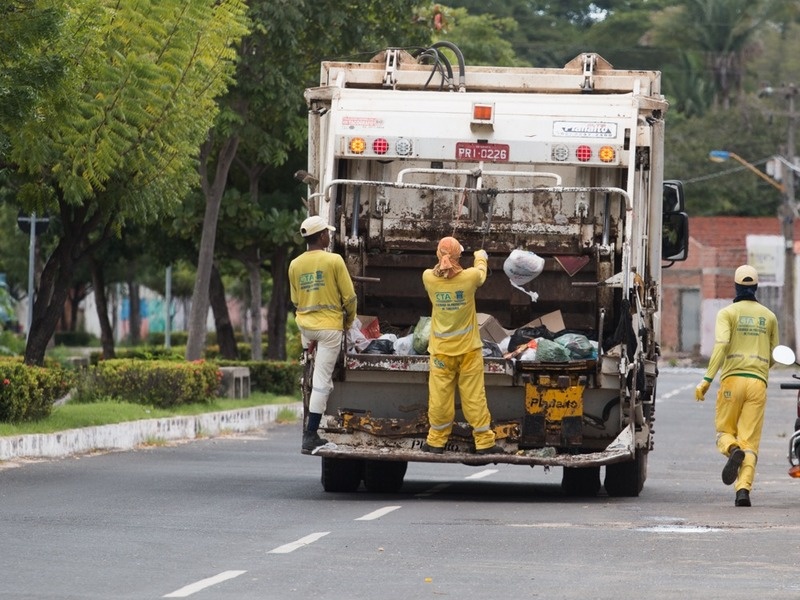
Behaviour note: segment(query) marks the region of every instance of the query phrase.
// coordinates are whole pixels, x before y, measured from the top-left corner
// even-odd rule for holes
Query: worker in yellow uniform
[[[732,304],[721,309],[717,314],[715,329],[715,343],[703,381],[696,388],[696,401],[703,401],[707,391],[716,374],[720,371],[720,388],[717,395],[715,423],[717,447],[728,459],[722,471],[722,481],[726,486],[736,482],[735,506],[751,506],[750,494],[754,478],[766,404],[769,369],[774,363],[772,352],[779,342],[778,324],[775,314],[757,301],[755,295],[758,284],[758,273],[751,265],[743,265],[736,269],[734,276],[736,296]]]
[[[356,316],[357,302],[353,283],[342,257],[338,254],[327,251],[334,228],[319,216],[310,216],[302,222],[300,231],[307,245],[307,251],[292,261],[288,270],[291,300],[296,308],[296,322],[301,334],[301,342],[304,349],[309,349],[316,344],[316,349],[307,423],[303,435],[302,450],[312,451],[328,442],[317,433],[328,398],[333,389],[332,376],[342,345],[343,335],[350,327]]]
[[[424,271],[422,279],[432,305],[431,328],[428,347],[429,358],[429,430],[426,441],[422,446],[422,451],[442,454],[452,430],[455,416],[455,391],[458,387],[463,415],[472,427],[476,453],[481,454],[504,453],[503,449],[495,443],[484,385],[483,346],[478,327],[475,299],[476,290],[486,281],[488,257],[484,250],[474,251],[474,266],[464,269],[459,263],[463,248],[454,237],[445,237],[439,243],[437,249],[438,265]]]

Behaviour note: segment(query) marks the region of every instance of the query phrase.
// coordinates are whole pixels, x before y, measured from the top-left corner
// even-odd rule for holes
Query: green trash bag
[[[431,325],[431,317],[420,317],[420,318],[414,330],[413,335],[412,347],[417,354],[427,354],[428,343],[430,335]]]

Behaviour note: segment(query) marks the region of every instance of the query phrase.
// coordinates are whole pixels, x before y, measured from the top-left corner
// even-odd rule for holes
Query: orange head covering
[[[463,270],[459,263],[459,261],[463,248],[459,242],[453,237],[445,237],[440,240],[437,249],[438,264],[433,269],[435,275],[439,277],[450,278],[454,276]]]

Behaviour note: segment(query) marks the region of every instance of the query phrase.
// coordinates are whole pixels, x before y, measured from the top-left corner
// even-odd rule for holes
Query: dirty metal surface
[[[424,437],[393,439],[380,438],[360,432],[345,435],[334,432],[327,432],[322,435],[331,442],[311,452],[303,451],[303,453],[331,458],[365,460],[376,460],[420,462],[461,463],[470,465],[507,464],[576,467],[600,466],[630,460],[634,455],[634,435],[630,425],[620,433],[604,450],[584,453],[559,453],[555,448],[547,446],[540,448],[518,450],[516,446],[498,438],[497,442],[507,454],[477,455],[468,444],[457,441],[448,444],[443,454],[424,453],[420,448]]]
[[[416,462],[455,463],[478,466],[490,464],[510,464],[536,466],[588,467],[605,465],[626,461],[632,458],[633,452],[631,448],[604,451],[582,454],[554,454],[553,449],[544,448],[535,450],[525,450],[507,454],[480,455],[470,452],[447,451],[442,454],[434,454],[423,452],[418,449],[392,449],[376,447],[358,447],[343,445],[322,447],[312,452],[303,451],[303,453],[328,458],[401,461]]]
[[[412,371],[429,372],[429,355],[423,355],[348,354],[345,359],[346,369],[356,371]],[[513,375],[514,367],[512,363],[500,358],[484,358],[484,373]]]

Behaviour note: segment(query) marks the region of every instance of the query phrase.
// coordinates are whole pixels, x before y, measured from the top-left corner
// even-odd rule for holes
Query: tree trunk
[[[132,346],[140,345],[141,339],[141,312],[140,289],[138,284],[132,281],[128,281],[129,299],[129,339]]]
[[[236,343],[234,332],[231,322],[227,305],[224,285],[219,272],[215,265],[212,265],[209,292],[209,300],[214,315],[217,340],[219,346],[220,356],[225,359],[234,360],[238,360],[238,349]]]
[[[61,238],[58,245],[47,261],[41,275],[38,292],[35,297],[31,325],[25,350],[24,363],[30,365],[43,365],[47,347],[55,331],[62,314],[69,291],[75,262],[73,257],[77,251],[76,245],[71,237],[66,236]]]
[[[216,169],[213,185],[209,183],[207,170],[212,141],[205,142],[201,151],[200,164],[201,183],[205,198],[206,204],[198,258],[197,271],[193,294],[186,351],[186,360],[197,360],[202,358],[206,337],[206,324],[209,307],[209,290],[218,218],[223,194],[232,162],[235,157],[239,141],[239,137],[231,136],[224,141],[217,156]]]
[[[106,290],[104,273],[101,265],[92,257],[89,259],[93,285],[95,293],[96,310],[101,332],[101,342],[103,359],[111,359],[115,358],[115,351],[114,344],[113,329],[108,317],[108,299],[106,295]]]
[[[286,245],[278,245],[273,253],[271,264],[271,273],[273,281],[273,288],[268,310],[267,323],[268,344],[267,349],[267,358],[273,360],[286,360],[286,324],[290,299],[289,288],[287,274],[288,249]]]
[[[262,360],[263,356],[261,327],[262,323],[261,316],[262,292],[262,284],[260,268],[260,263],[248,261],[245,265],[249,274],[251,303],[250,304],[250,311],[252,316],[251,323],[252,343],[251,350],[252,360]]]

